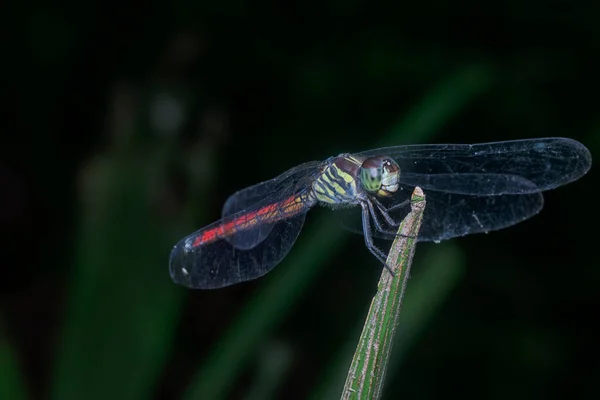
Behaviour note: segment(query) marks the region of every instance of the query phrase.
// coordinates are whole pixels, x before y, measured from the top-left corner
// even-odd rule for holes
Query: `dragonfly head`
[[[372,157],[364,160],[360,169],[360,179],[362,187],[369,193],[382,197],[388,197],[392,195],[398,190],[399,184],[400,169],[397,163],[389,157]]]

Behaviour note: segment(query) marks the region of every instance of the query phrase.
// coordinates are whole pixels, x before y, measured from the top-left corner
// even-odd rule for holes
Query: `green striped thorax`
[[[369,193],[382,197],[387,197],[392,195],[397,191],[399,186],[400,168],[395,161],[387,157],[372,157],[364,160],[360,168],[359,176],[363,189]]]

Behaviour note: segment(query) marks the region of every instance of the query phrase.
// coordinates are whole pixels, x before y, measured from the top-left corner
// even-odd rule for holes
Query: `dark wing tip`
[[[194,237],[192,234],[190,237],[185,238],[175,245],[172,250],[170,255],[169,266],[170,276],[175,283],[191,289],[216,289],[231,285],[231,282],[227,280],[227,275],[219,272],[224,272],[213,266],[209,267],[202,264],[202,252],[207,250],[200,246],[192,247],[191,243]]]
[[[580,178],[590,170],[592,163],[592,158],[591,153],[587,147],[578,141],[568,138],[555,138],[555,142],[554,146],[556,147],[558,154],[569,160],[570,173],[565,177],[565,181],[561,184],[572,182]]]
[[[169,262],[169,270],[172,280],[177,284],[192,288],[197,288],[192,282],[192,277],[190,269],[191,261],[188,257],[193,257],[192,253],[186,250],[186,240],[182,240],[174,246],[171,252]]]
[[[588,148],[578,141],[572,140],[574,146],[577,150],[579,160],[579,164],[583,175],[588,172],[591,167],[592,163],[592,157],[591,153]]]

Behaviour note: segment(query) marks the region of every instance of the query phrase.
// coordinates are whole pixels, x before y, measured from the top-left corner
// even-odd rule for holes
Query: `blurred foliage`
[[[21,373],[21,366],[15,357],[14,350],[3,335],[0,338],[0,398],[7,399],[21,400],[26,398],[26,391]]]
[[[343,381],[358,334],[382,267],[365,248],[362,239],[334,226],[328,210],[311,211],[295,248],[281,265],[264,279],[216,291],[189,291],[170,282],[167,259],[172,245],[182,236],[218,217],[226,196],[241,188],[272,177],[304,161],[385,145],[424,142],[476,142],[546,136],[568,136],[585,143],[594,155],[600,145],[597,94],[599,89],[600,5],[584,2],[548,2],[536,1],[494,3],[428,3],[306,2],[284,8],[273,3],[215,2],[146,3],[143,7],[97,3],[75,6],[33,3],[11,10],[3,78],[9,109],[0,162],[0,220],[6,237],[0,290],[0,398],[206,399],[331,398]],[[459,239],[443,245],[419,244],[405,302],[393,374],[389,376],[384,398],[439,398],[449,393],[466,398],[596,398],[598,393],[597,342],[596,314],[600,280],[594,230],[600,214],[591,197],[597,173],[592,173],[568,187],[549,193],[541,215],[504,231]]]

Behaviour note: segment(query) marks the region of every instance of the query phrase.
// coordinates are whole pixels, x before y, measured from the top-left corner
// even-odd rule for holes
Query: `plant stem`
[[[411,198],[411,211],[402,222],[398,230],[398,235],[393,243],[387,259],[387,264],[395,270],[395,276],[391,275],[384,267],[379,283],[377,292],[372,301],[364,327],[348,373],[341,399],[379,399],[381,395],[389,358],[391,352],[401,310],[402,303],[416,245],[425,206],[425,196],[420,188],[416,186]]]

